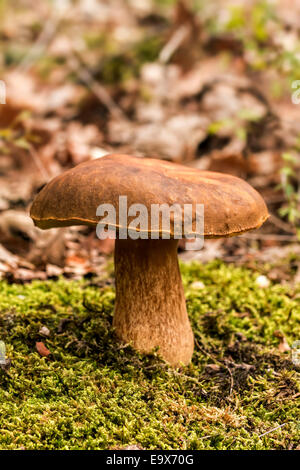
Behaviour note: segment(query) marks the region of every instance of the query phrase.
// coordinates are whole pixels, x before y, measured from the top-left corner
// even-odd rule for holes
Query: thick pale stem
[[[177,258],[177,240],[116,240],[115,257],[116,301],[113,324],[116,329],[117,336],[124,342],[131,343],[138,351],[148,352],[159,346],[159,352],[164,359],[172,365],[176,366],[181,363],[186,364],[190,362],[194,346],[194,338],[187,314],[184,293]]]

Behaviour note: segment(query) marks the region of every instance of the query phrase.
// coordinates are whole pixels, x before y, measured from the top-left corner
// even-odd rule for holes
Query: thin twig
[[[223,363],[217,359],[215,358],[201,347],[198,342],[196,338],[195,340],[195,343],[199,350],[205,355],[213,361],[218,364],[222,366],[223,366]]]
[[[46,181],[48,181],[51,177],[52,176],[49,172],[40,158],[40,157],[32,145],[31,147],[30,145],[29,152],[35,164],[45,180]]]
[[[223,367],[228,371],[230,378],[230,388],[229,395],[231,395],[233,391],[234,385],[234,381],[232,373],[230,369],[230,368],[220,361],[209,354],[209,353],[202,349],[197,340],[195,338],[195,343],[200,351],[216,363]]]
[[[272,223],[279,228],[288,233],[295,234],[295,229],[289,224],[283,221],[273,214],[271,214],[269,220]]]
[[[125,114],[121,109],[114,101],[104,87],[98,82],[94,78],[88,69],[77,49],[72,48],[74,53],[70,60],[69,59],[69,64],[72,69],[98,99],[108,110],[113,117],[124,120],[129,120]]]
[[[278,426],[258,436],[260,438],[280,428],[281,428],[287,424],[288,423],[284,423],[284,424]]]
[[[234,386],[234,381],[232,373],[229,367],[225,365],[225,367],[228,372],[230,376],[230,386],[229,397],[232,394]]]
[[[163,64],[166,64],[170,59],[175,52],[182,43],[187,36],[189,32],[190,28],[188,24],[184,24],[178,29],[177,29],[171,37],[169,41],[165,44],[161,51],[159,55],[159,62]]]
[[[31,48],[29,52],[18,65],[16,68],[16,70],[24,72],[28,71],[31,67],[34,64],[47,48],[50,42],[53,38],[56,32],[61,21],[64,17],[67,9],[70,5],[68,0],[56,0],[53,5],[51,15],[49,19],[45,23],[44,27],[39,36]]]
[[[30,146],[29,151],[30,154],[36,166],[42,175],[45,181],[48,181],[51,177],[53,175],[50,175],[44,164],[36,151],[33,146]]]
[[[239,236],[241,238],[255,240],[262,240],[287,241],[289,242],[294,241],[298,241],[297,235],[293,236],[272,234],[261,234],[259,233],[255,234],[247,233]]]

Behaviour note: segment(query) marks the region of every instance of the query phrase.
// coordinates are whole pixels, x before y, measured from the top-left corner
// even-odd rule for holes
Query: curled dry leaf
[[[51,353],[44,344],[43,342],[36,342],[36,349],[41,356],[44,357],[49,357],[49,356]]]
[[[50,329],[49,331],[48,327],[44,326],[42,326],[39,331],[40,334],[44,336],[49,336],[50,334]]]

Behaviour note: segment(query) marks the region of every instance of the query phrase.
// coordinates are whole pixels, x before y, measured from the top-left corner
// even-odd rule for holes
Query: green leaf
[[[9,140],[11,138],[12,134],[12,130],[8,128],[4,128],[6,129],[0,129],[0,138],[2,138],[6,140]]]
[[[280,170],[281,174],[288,176],[295,176],[295,174],[294,170],[290,167],[284,167]]]
[[[286,152],[281,155],[281,156],[283,160],[289,162],[293,163],[297,163],[297,159],[296,156],[291,154],[291,153]]]
[[[285,188],[285,192],[287,197],[291,197],[295,192],[295,188],[292,186],[294,185],[292,185],[288,183],[289,184],[286,184]]]
[[[18,139],[13,143],[17,146],[26,150],[29,150],[30,149],[30,145],[24,138],[20,138]]]

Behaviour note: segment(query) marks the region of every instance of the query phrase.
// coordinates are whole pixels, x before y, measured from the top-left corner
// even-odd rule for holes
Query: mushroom
[[[177,164],[155,159],[139,158],[126,155],[114,154],[80,164],[53,179],[37,195],[31,208],[31,216],[35,224],[42,229],[75,225],[98,226],[100,219],[97,209],[100,204],[110,204],[116,209],[116,220],[106,225],[116,230],[115,265],[116,299],[113,323],[117,336],[122,342],[129,343],[138,350],[147,353],[157,347],[164,360],[174,366],[190,363],[194,347],[194,339],[187,313],[184,293],[177,258],[178,230],[178,213],[170,213],[170,226],[166,230],[161,220],[154,231],[150,217],[152,207],[170,207],[176,204],[182,208],[186,204],[203,204],[205,217],[201,233],[197,233],[196,210],[192,211],[192,228],[186,237],[201,236],[212,238],[233,236],[259,227],[268,217],[268,212],[262,197],[245,181],[230,175],[194,169]],[[148,211],[145,230],[140,224],[132,224],[133,217],[125,219],[120,212],[120,196],[127,199],[127,208],[141,203]]]

